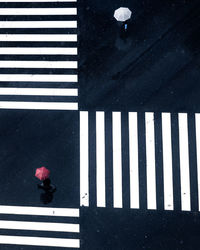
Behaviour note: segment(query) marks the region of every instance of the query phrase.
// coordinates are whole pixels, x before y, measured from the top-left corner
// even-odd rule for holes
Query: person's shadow
[[[55,186],[51,184],[51,180],[48,178],[42,181],[44,182],[40,184],[38,184],[38,188],[43,190],[45,192],[41,193],[40,197],[40,201],[44,204],[48,204],[48,203],[52,202],[53,198],[53,195],[56,190],[56,187]]]
[[[40,200],[43,204],[47,204],[51,202],[52,202],[53,198],[53,193],[56,191],[46,191],[43,193],[42,192],[40,196]]]

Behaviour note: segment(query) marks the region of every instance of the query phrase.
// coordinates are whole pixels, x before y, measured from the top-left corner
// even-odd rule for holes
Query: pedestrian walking
[[[128,27],[128,21],[131,17],[132,13],[132,11],[125,7],[121,7],[116,10],[115,9],[114,16],[115,18],[119,23],[121,27],[120,31],[121,35],[121,36],[125,35],[126,31],[127,33]]]
[[[56,188],[55,186],[51,184],[51,181],[49,177],[50,176],[50,172],[47,168],[43,166],[44,167],[38,168],[36,170],[35,176],[40,180],[42,180],[42,183],[40,184],[38,184],[38,188],[40,188],[46,191],[51,192],[55,192]]]

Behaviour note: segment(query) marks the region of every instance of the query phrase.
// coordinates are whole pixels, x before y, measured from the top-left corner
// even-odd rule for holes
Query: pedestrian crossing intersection
[[[65,208],[60,208],[20,206],[0,206],[0,245],[4,245],[33,246],[43,246],[47,249],[57,248],[78,249],[80,248],[80,239],[79,232],[80,234],[79,217],[79,209]],[[6,219],[2,216],[7,216]],[[8,219],[9,217],[13,219]]]
[[[158,113],[148,112],[144,113],[130,112],[108,112],[100,111],[94,112],[80,111],[80,206],[89,206],[138,209],[180,211],[200,211],[200,138],[200,114],[174,113]]]
[[[58,110],[78,110],[78,77],[77,72],[78,68],[77,55],[78,57],[77,40],[77,9],[75,0],[55,1],[21,1],[0,1],[0,109],[35,109]]]

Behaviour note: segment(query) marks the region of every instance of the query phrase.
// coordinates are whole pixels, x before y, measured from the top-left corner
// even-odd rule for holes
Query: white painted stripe
[[[77,48],[69,48],[47,47],[40,47],[36,48],[30,47],[0,47],[0,54],[12,55],[77,55]]]
[[[44,110],[78,110],[78,103],[72,102],[67,103],[61,102],[26,102],[4,101],[0,101],[0,109],[25,109]]]
[[[0,8],[0,15],[77,15],[77,8]]]
[[[112,115],[113,136],[113,201],[114,199],[113,204],[115,208],[122,208],[123,204],[122,203],[122,160],[121,141],[121,113],[119,112],[113,112]]]
[[[195,118],[196,134],[196,144],[197,160],[197,173],[198,189],[198,208],[200,212],[200,114],[195,114]]]
[[[105,183],[105,119],[104,112],[96,112],[96,170],[97,170],[96,175],[96,179],[97,199],[97,207],[105,207],[106,205]]]
[[[150,209],[155,209],[157,208],[156,199],[156,179],[155,160],[155,145],[154,126],[154,113],[145,113],[146,134],[146,161],[147,181],[147,208]]]
[[[172,210],[174,209],[173,192],[173,179],[172,160],[172,151],[171,132],[171,117],[170,113],[162,113],[162,131],[163,151],[163,167],[164,187],[164,209],[167,210]]]
[[[130,176],[130,208],[133,208],[138,209],[140,205],[139,202],[139,178],[138,149],[138,136],[137,113],[135,112],[129,112],[129,156]]]
[[[77,28],[77,21],[0,21],[0,28]]]
[[[0,82],[5,81],[23,82],[25,81],[26,82],[76,82],[78,81],[77,76],[78,75],[54,75],[48,74],[50,75],[45,75],[23,74],[0,74]]]
[[[183,211],[189,211],[191,210],[190,191],[190,177],[189,162],[188,133],[188,127],[187,114],[185,113],[180,113],[178,114],[179,126],[179,139],[180,159],[180,167],[181,187],[181,207]]]
[[[60,247],[64,247],[79,248],[80,246],[80,240],[78,239],[70,239],[54,238],[36,237],[30,237],[18,236],[14,236],[0,235],[0,244],[7,244],[24,245],[41,246]]]
[[[0,86],[0,95],[25,95],[32,96],[36,95],[41,96],[78,96],[78,89],[70,89],[58,88],[6,88],[1,88]]]
[[[75,34],[0,34],[0,41],[15,41],[15,42],[19,41],[23,41],[23,42],[27,41],[31,41],[50,42],[48,41],[53,42],[76,42],[77,40],[77,35]]]
[[[11,60],[13,61],[0,61],[0,68],[62,68],[77,69],[78,64],[77,61],[17,61]]]
[[[74,217],[79,217],[79,209],[67,208],[59,208],[47,207],[49,208],[43,207],[37,207],[19,206],[8,206],[0,205],[0,214],[12,214],[25,215],[29,215],[48,216],[55,216]]]
[[[0,2],[33,2],[31,3],[38,2],[75,2],[78,0],[0,0]]]
[[[64,232],[73,232],[78,233],[80,232],[79,225],[80,224],[61,223],[37,222],[18,221],[12,221],[0,220],[0,229],[9,229],[28,230],[49,231]]]
[[[88,126],[88,112],[86,111],[81,111],[80,114],[80,206],[89,206],[89,158],[89,148],[88,135],[89,137],[88,131],[89,127]]]

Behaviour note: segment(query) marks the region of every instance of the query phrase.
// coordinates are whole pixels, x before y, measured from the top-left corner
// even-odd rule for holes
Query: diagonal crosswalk
[[[15,220],[0,219],[0,244],[36,246],[55,247],[70,248],[80,248],[80,239],[79,235],[80,231],[79,220],[79,209],[65,208],[48,208],[44,207],[6,206],[0,206],[0,217],[7,216],[14,216]],[[59,222],[52,222],[54,217],[59,218]],[[43,232],[43,235],[47,235],[41,237],[40,232]],[[70,219],[70,223],[66,222],[67,219]],[[62,232],[66,236],[63,238]],[[49,233],[51,233],[51,237],[49,237]],[[21,219],[23,215],[23,221]],[[25,231],[26,235],[23,235]],[[28,232],[28,236],[26,236]]]
[[[41,9],[41,1],[20,0],[18,1],[0,1],[0,26],[1,30],[0,39],[0,109],[29,109],[62,110],[78,110],[78,77],[77,73],[78,67],[77,57],[78,53],[77,48],[77,13],[76,0],[62,0],[58,1],[48,0],[44,0]]]
[[[130,112],[109,112],[99,111],[95,112],[81,111],[80,114],[80,206],[89,206],[123,208],[161,210],[200,211],[200,174],[200,114],[194,114],[180,113],[176,114],[166,113],[158,113],[148,112],[144,113]]]

